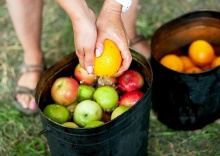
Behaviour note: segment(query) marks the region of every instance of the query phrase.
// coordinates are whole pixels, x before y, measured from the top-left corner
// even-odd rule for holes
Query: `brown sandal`
[[[14,91],[14,104],[17,109],[21,112],[25,114],[30,116],[32,115],[36,115],[38,113],[38,109],[33,110],[27,109],[22,107],[21,103],[17,100],[16,95],[19,94],[28,94],[33,96],[34,98],[35,94],[35,89],[31,89],[23,86],[20,86],[17,84]],[[21,67],[17,81],[17,83],[22,74],[30,72],[38,72],[42,74],[46,70],[46,66],[44,64],[36,65],[29,65],[23,64]]]

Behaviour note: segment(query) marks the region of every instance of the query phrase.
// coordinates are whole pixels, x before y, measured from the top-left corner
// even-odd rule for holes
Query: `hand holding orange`
[[[121,53],[117,46],[113,41],[106,39],[104,42],[104,49],[102,54],[100,57],[96,57],[95,55],[94,62],[94,74],[98,75],[96,76],[106,77],[110,77],[117,73],[120,67],[122,62],[122,58]]]

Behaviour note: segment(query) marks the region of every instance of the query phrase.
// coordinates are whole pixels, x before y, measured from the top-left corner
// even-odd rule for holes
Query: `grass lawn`
[[[39,115],[35,117],[26,117],[19,113],[13,106],[13,99],[12,94],[16,78],[16,72],[19,66],[22,62],[22,48],[15,34],[7,9],[5,2],[6,1],[0,0],[0,74],[0,103],[1,107],[0,112],[0,155],[9,156],[45,156],[50,155],[45,136],[35,137],[42,129],[41,121]],[[220,122],[219,120],[201,129],[193,131],[175,131],[168,128],[157,120],[156,116],[151,112],[150,118],[149,141],[148,152],[150,156],[220,156],[220,131]],[[157,28],[166,22],[190,11],[201,9],[210,9],[220,11],[220,5],[219,0],[184,0],[186,1],[168,0],[164,1],[158,0],[141,0],[140,10],[137,22],[137,29],[139,33],[144,35],[150,39]],[[72,28],[68,17],[58,5],[52,0],[45,0],[42,40],[42,46],[48,66],[50,66],[63,57],[74,50],[73,43]],[[89,2],[89,4],[95,11],[97,13],[103,1],[94,0]]]

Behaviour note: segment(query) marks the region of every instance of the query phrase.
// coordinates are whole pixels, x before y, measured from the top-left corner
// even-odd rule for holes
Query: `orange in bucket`
[[[192,66],[194,67],[190,67],[185,70],[186,73],[197,73],[202,72],[202,69],[198,68],[200,67]]]
[[[183,72],[184,68],[184,64],[182,60],[181,61],[180,57],[174,54],[168,54],[164,56],[160,59],[160,63],[166,67],[172,70],[179,72]]]
[[[191,60],[188,56],[182,55],[183,56],[179,56],[181,60],[182,60],[184,65],[184,69],[187,69],[194,66],[193,62]]]
[[[194,63],[196,65],[201,66],[205,66],[211,63],[213,60],[215,56],[215,53],[213,48],[211,44],[208,42],[204,40],[197,40],[193,41],[190,45],[188,50],[188,54],[191,59]]]
[[[213,61],[211,64],[211,68],[213,68],[219,66],[220,66],[220,56],[217,56]]]

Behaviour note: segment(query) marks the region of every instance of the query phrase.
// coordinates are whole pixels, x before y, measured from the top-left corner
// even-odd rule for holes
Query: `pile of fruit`
[[[67,127],[76,128],[92,128],[103,124],[117,117],[126,111],[134,105],[141,99],[144,95],[143,87],[145,83],[144,78],[141,73],[133,69],[129,69],[122,73],[118,74],[117,72],[120,67],[122,59],[119,51],[114,43],[109,40],[105,41],[105,48],[103,52],[102,56],[95,60],[94,64],[95,67],[94,74],[90,74],[83,68],[78,63],[72,72],[73,72],[72,77],[60,77],[55,80],[51,87],[51,96],[54,102],[55,103],[48,104],[43,110],[44,115],[54,121]],[[110,64],[106,63],[107,58]],[[104,66],[112,67],[110,69]]]
[[[178,72],[191,73],[197,73],[211,69],[216,67],[220,65],[220,57],[218,54],[219,52],[217,51],[218,49],[208,42],[204,40],[194,40],[189,46],[186,52],[180,49],[172,53],[170,53],[164,56],[160,59],[160,63],[166,67],[170,69]]]

